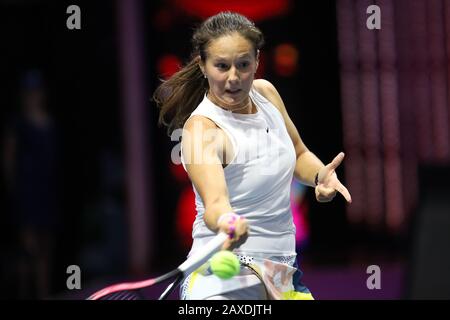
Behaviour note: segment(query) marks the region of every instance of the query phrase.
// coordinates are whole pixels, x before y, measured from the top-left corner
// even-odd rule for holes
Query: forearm
[[[310,151],[305,151],[298,156],[297,159],[294,173],[294,177],[304,184],[310,186],[315,187],[315,177],[318,172],[324,165],[320,159],[316,155]]]
[[[229,236],[222,247],[222,250],[232,250],[238,247],[245,242],[248,236],[248,224],[245,218],[237,215],[233,211],[227,197],[206,206],[205,209],[204,220],[208,228],[214,232],[224,232]]]

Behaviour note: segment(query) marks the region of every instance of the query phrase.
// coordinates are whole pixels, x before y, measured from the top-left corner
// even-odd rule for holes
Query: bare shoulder
[[[193,130],[196,126],[200,129],[212,129],[217,128],[217,126],[214,121],[205,116],[199,115],[195,115],[191,117],[185,122],[184,129],[187,130]]]
[[[194,115],[187,120],[183,128],[181,141],[182,151],[186,164],[214,164],[222,165],[222,160],[226,156],[231,144],[228,141],[222,129],[213,121],[206,116],[198,115]],[[192,173],[188,168],[188,171],[191,175]],[[186,167],[190,168],[189,165]]]
[[[182,143],[184,147],[198,145],[202,145],[206,147],[212,143],[218,147],[217,150],[221,150],[222,144],[224,137],[223,131],[221,129],[214,121],[207,117],[202,115],[194,115],[187,120],[183,128],[182,134],[183,136]]]
[[[253,81],[253,85],[256,90],[261,94],[264,96],[266,94],[270,95],[276,92],[276,89],[272,83],[265,79],[256,79]]]
[[[282,100],[277,90],[273,84],[267,80],[263,79],[257,79],[253,81],[253,85],[257,92],[259,93],[272,103],[281,113],[285,108]]]

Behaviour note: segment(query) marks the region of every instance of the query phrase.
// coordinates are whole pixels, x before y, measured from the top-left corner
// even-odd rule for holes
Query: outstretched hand
[[[315,188],[315,192],[317,201],[322,202],[328,202],[332,200],[338,191],[345,198],[347,202],[352,203],[351,195],[345,186],[340,182],[335,171],[337,167],[341,164],[345,156],[343,152],[341,152],[334,158],[332,162],[328,164],[324,167],[319,170],[318,177],[318,184]]]

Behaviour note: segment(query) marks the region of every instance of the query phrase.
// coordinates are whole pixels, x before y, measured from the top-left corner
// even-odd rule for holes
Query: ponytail
[[[204,76],[199,66],[200,57],[197,55],[184,67],[167,80],[163,81],[154,93],[153,98],[160,110],[158,124],[167,126],[167,132],[169,137],[175,129],[182,128],[186,120],[202,100],[208,89],[208,81]]]

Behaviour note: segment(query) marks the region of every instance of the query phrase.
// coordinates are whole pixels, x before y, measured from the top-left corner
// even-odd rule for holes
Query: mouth
[[[232,95],[236,94],[242,91],[240,90],[242,89],[236,89],[232,90],[230,89],[226,89],[225,92]]]

